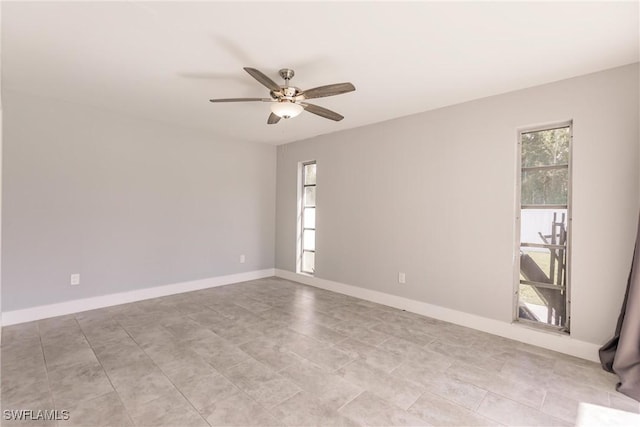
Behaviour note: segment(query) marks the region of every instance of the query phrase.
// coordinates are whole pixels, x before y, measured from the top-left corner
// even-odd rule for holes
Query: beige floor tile
[[[347,417],[357,424],[371,426],[421,426],[428,425],[425,420],[398,407],[368,392],[364,392],[347,404],[338,411],[342,415]]]
[[[362,389],[351,383],[346,381],[338,375],[320,367],[306,360],[302,360],[292,365],[280,372],[282,376],[289,379],[298,385],[302,389],[329,408],[337,409],[361,393]]]
[[[552,371],[557,360],[549,355],[544,355],[524,350],[517,346],[507,349],[503,349],[491,357],[507,362],[514,366],[539,368],[545,370]]]
[[[261,337],[261,338],[248,342],[240,346],[240,349],[257,360],[277,371],[284,369],[301,360],[301,357],[290,351],[284,346],[272,339],[265,337]]]
[[[65,344],[57,345],[43,346],[46,365],[48,370],[60,369],[64,369],[78,365],[82,365],[97,362],[96,356],[87,341],[86,346],[82,345],[78,347],[73,347]]]
[[[207,423],[212,426],[262,426],[266,427],[277,426],[281,426],[282,422],[278,420],[254,400],[244,393],[238,393],[220,401],[214,403],[207,407],[203,413],[206,418]]]
[[[548,391],[541,409],[544,413],[563,420],[573,425],[575,423],[578,412],[579,401],[559,394],[552,391]]]
[[[110,381],[100,364],[97,361],[82,365],[75,365],[69,368],[49,371],[49,382],[52,395],[57,407],[62,408],[70,407],[76,403],[94,398],[114,391]]]
[[[205,309],[207,310],[202,310],[186,315],[191,319],[198,323],[198,324],[207,328],[218,323],[224,322],[226,319],[226,317],[219,313],[209,308]]]
[[[500,375],[506,377],[517,378],[530,384],[534,384],[542,388],[546,389],[550,386],[550,381],[553,375],[552,368],[546,368],[530,364],[520,360],[506,360],[500,371]]]
[[[376,346],[379,348],[391,352],[400,356],[406,360],[414,360],[418,359],[420,360],[424,357],[424,353],[427,352],[436,358],[440,358],[446,363],[450,364],[450,360],[448,357],[425,350],[423,346],[414,343],[398,337],[389,336],[389,338]]]
[[[640,402],[637,401],[621,393],[617,392],[609,392],[610,402],[610,407],[616,409],[627,411],[627,412],[640,413]]]
[[[231,382],[260,404],[266,408],[270,408],[293,396],[302,390],[295,383],[280,375],[270,368],[254,359],[250,359],[235,366],[222,371],[223,375],[227,377]]]
[[[571,426],[573,423],[568,423],[559,419],[525,405],[495,394],[489,393],[482,402],[477,412],[481,415],[508,426]]]
[[[374,327],[381,324],[380,320],[372,317],[355,313],[346,309],[342,306],[336,305],[335,307],[331,307],[325,312],[333,317],[334,317],[343,321],[346,321],[354,325],[358,325],[370,329],[377,329]]]
[[[422,387],[408,381],[374,368],[362,361],[356,360],[345,367],[338,370],[337,374],[349,382],[386,400],[402,409],[407,409],[413,404],[424,391]]]
[[[65,425],[128,425],[132,422],[142,425],[210,425],[415,425],[463,423],[472,424],[561,425],[573,422],[576,402],[586,402],[640,413],[640,404],[613,390],[617,379],[595,363],[400,310],[277,278],[267,278],[96,310],[3,328],[0,361],[2,408],[8,408],[72,409],[76,418]]]
[[[475,410],[486,395],[487,391],[470,383],[462,381],[443,372],[428,368],[428,365],[416,365],[416,362],[408,361],[407,365],[403,365],[391,373],[413,382],[417,383],[427,391],[451,401],[469,410]]]
[[[345,321],[341,321],[330,328],[343,335],[356,339],[361,342],[372,346],[381,348],[389,351],[389,349],[382,347],[381,344],[393,337],[392,336],[359,325],[355,325]]]
[[[349,354],[337,348],[328,346],[326,343],[322,343],[304,335],[292,331],[283,335],[287,338],[279,339],[283,348],[330,370],[335,370],[351,362],[353,359]]]
[[[259,323],[251,325],[251,328],[256,331],[260,332],[262,336],[266,337],[270,337],[275,334],[277,335],[280,331],[288,329],[288,322],[279,321],[275,320],[264,320]]]
[[[489,426],[498,425],[500,424],[481,416],[474,412],[443,398],[428,392],[422,395],[408,410],[408,412],[417,416],[426,421],[429,425],[438,426]]]
[[[615,391],[615,387],[619,380],[615,374],[604,371],[599,364],[594,363],[590,365],[585,365],[583,361],[579,364],[562,360],[557,360],[553,369],[554,374],[558,376],[568,378],[592,387],[609,391]]]
[[[204,418],[178,393],[160,397],[137,406],[135,409],[130,409],[130,415],[136,426],[163,427],[207,427],[208,425]]]
[[[302,321],[294,320],[289,324],[289,328],[299,333],[310,337],[316,340],[330,344],[334,344],[344,340],[346,336],[334,330],[311,321]]]
[[[135,381],[140,380],[144,377],[151,375],[160,376],[162,372],[159,367],[148,358],[132,362],[122,364],[122,365],[111,368],[106,368],[105,371],[110,379],[116,388],[123,384],[129,384]]]
[[[575,379],[563,376],[559,376],[554,373],[549,380],[549,387],[553,387],[553,391],[565,396],[576,400],[582,402],[590,403],[602,406],[609,406],[609,392],[605,390],[600,389],[587,385],[582,382]]]
[[[81,324],[84,334],[91,345],[115,341],[121,341],[130,338],[125,329],[120,326],[117,322],[111,320],[101,324],[86,326]]]
[[[13,381],[10,383],[3,377],[2,388],[1,392],[2,402],[6,409],[24,409],[43,402],[50,402],[52,399],[49,387],[49,383],[46,376],[41,377],[36,380],[27,382]]]
[[[393,374],[415,382],[421,384],[427,384],[432,382],[431,380],[435,375],[442,374],[450,367],[450,362],[439,358],[432,360],[418,360],[412,359],[404,361],[403,363],[392,371]]]
[[[12,388],[9,393],[2,392],[2,410],[14,410],[31,409],[35,410],[40,409],[54,409],[53,399],[48,388],[48,383],[44,382],[45,383],[32,384],[18,390]]]
[[[270,410],[276,419],[284,425],[291,426],[344,427],[357,426],[358,424],[337,412],[337,408],[327,406],[309,394],[304,392],[300,392]]]
[[[22,342],[26,340],[36,338],[39,342],[40,334],[37,321],[33,321],[14,325],[6,326],[2,327],[2,348],[16,342]]]
[[[175,358],[167,359],[161,362],[155,361],[155,362],[169,379],[170,378],[173,382],[188,380],[195,377],[199,377],[218,373],[219,372],[208,363],[199,355],[187,349],[180,353],[175,353]]]
[[[7,356],[3,356],[2,361],[1,372],[3,380],[2,387],[12,386],[18,384],[26,384],[36,382],[46,377],[46,367],[44,359],[41,352],[27,356],[22,359],[7,360]]]
[[[388,373],[395,369],[403,363],[403,358],[399,355],[361,342],[353,338],[348,338],[338,343],[334,347],[348,354],[350,358],[361,360],[374,367]]]
[[[54,336],[58,334],[63,334],[72,331],[78,330],[79,326],[75,318],[74,314],[60,316],[49,318],[37,321],[39,331],[41,336]]]
[[[420,329],[415,328],[392,323],[379,323],[373,327],[374,330],[404,339],[417,345],[424,346],[428,345],[436,339],[435,337],[424,332]]]
[[[336,325],[341,324],[343,320],[326,313],[322,308],[324,305],[320,303],[313,309],[304,308],[294,311],[292,311],[294,320],[301,322],[309,322],[335,330],[340,333],[335,328]]]
[[[53,427],[58,426],[58,422],[54,420],[50,420],[38,419],[36,414],[31,418],[20,418],[12,417],[8,420],[3,419],[2,424],[3,427],[7,426],[26,427]]]
[[[197,410],[202,412],[206,407],[215,402],[226,398],[241,391],[236,386],[223,376],[219,374],[210,374],[208,375],[186,378],[176,378],[173,383],[185,397]]]
[[[160,341],[156,342],[151,342],[144,345],[140,350],[155,363],[159,365],[178,360],[187,352],[195,352],[191,350],[191,342],[165,341]]]
[[[499,372],[504,364],[503,361],[489,357],[483,353],[474,350],[468,346],[459,345],[439,339],[427,345],[426,348],[432,351],[475,367],[494,372]]]
[[[84,400],[63,408],[57,404],[59,410],[63,409],[68,410],[69,419],[57,422],[60,427],[77,427],[90,426],[99,427],[108,426],[117,427],[132,426],[133,424],[120,400],[116,392],[111,392],[88,400]]]
[[[5,368],[11,365],[18,364],[22,364],[26,362],[26,359],[35,359],[44,361],[44,355],[39,337],[34,338],[28,338],[24,340],[14,341],[7,343],[5,342],[2,347],[3,360],[2,361],[2,367]]]
[[[190,341],[212,337],[212,332],[216,332],[187,317],[176,317],[161,322],[161,324],[168,332],[172,334],[175,339],[180,342],[185,341]]]
[[[286,308],[275,307],[268,310],[259,313],[260,318],[264,321],[277,322],[281,322],[287,324],[291,321],[291,319],[295,317],[292,313],[286,310]]]
[[[253,313],[259,314],[257,313],[263,312],[272,308],[271,306],[263,302],[250,298],[241,298],[236,301],[235,304]]]
[[[196,340],[191,342],[189,346],[192,350],[199,354],[204,360],[218,370],[227,368],[238,364],[248,359],[250,356],[238,347],[219,337],[213,339],[209,338],[202,340]]]
[[[146,403],[164,396],[175,396],[180,394],[166,376],[159,372],[155,372],[139,377],[133,377],[128,380],[122,379],[118,382],[114,382],[115,389],[120,396],[123,403],[132,416],[135,410]]]
[[[230,320],[241,324],[248,325],[259,322],[263,319],[259,315],[241,307],[235,303],[235,298],[225,302],[221,300],[217,300],[215,304],[211,304],[210,307]]]
[[[212,331],[232,344],[239,345],[258,339],[263,336],[261,332],[250,324],[239,324],[232,320],[225,318],[223,322],[219,322],[211,325],[209,327]]]
[[[157,319],[153,318],[147,323],[141,323],[136,319],[132,320],[132,325],[126,326],[123,325],[127,332],[141,348],[152,345],[157,345],[163,343],[176,343],[179,341],[174,335],[161,325],[162,319]]]
[[[462,382],[469,383],[488,391],[498,394],[529,406],[535,409],[540,409],[545,395],[545,389],[535,384],[531,384],[518,377],[509,377],[503,376],[494,371],[489,371],[463,363],[456,362],[446,370],[446,375]]]
[[[510,352],[518,348],[519,343],[513,340],[478,331],[475,331],[477,335],[470,340],[470,348],[474,351],[484,355],[489,358],[496,358],[500,359],[498,355],[506,352]]]
[[[108,363],[109,359],[117,359],[118,363],[130,357],[136,358],[134,353],[144,354],[144,352],[136,342],[128,335],[117,338],[119,339],[101,341],[99,342],[91,343],[91,347],[100,361]]]

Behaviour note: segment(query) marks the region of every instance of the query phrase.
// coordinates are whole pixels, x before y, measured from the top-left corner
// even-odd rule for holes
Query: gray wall
[[[514,283],[517,128],[574,119],[573,176],[572,331],[574,338],[599,344],[611,336],[620,307],[631,260],[639,205],[638,64],[593,74],[294,143],[278,147],[276,267],[295,272],[297,163],[314,158],[318,163],[316,276],[508,322],[512,320],[512,299]],[[398,271],[406,272],[407,284],[397,284]]]
[[[275,181],[276,148],[268,145],[218,141],[202,133],[95,109],[8,91],[3,91],[4,127],[2,289],[2,310],[6,311],[141,288],[274,267]],[[70,287],[70,273],[81,273],[81,286]],[[239,264],[239,254],[246,254],[246,264]]]

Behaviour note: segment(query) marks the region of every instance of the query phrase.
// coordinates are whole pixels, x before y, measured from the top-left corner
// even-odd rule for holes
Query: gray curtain
[[[617,386],[618,391],[640,401],[640,222],[632,264],[621,312],[617,324],[614,337],[598,351],[603,369],[618,375],[621,381]]]

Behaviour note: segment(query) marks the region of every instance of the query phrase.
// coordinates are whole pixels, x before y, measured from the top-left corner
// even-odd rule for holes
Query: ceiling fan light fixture
[[[286,119],[290,118],[295,117],[301,113],[305,108],[295,102],[284,100],[272,103],[270,108],[271,108],[272,113],[282,118]]]

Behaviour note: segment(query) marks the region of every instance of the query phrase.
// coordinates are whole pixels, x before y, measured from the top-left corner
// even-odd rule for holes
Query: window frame
[[[312,208],[317,211],[317,160],[311,160],[307,161],[299,162],[298,179],[298,213],[297,236],[297,254],[296,269],[297,273],[312,276],[315,274],[315,260],[316,246],[314,242],[314,250],[305,249],[304,240],[304,234],[305,230],[312,230],[317,234],[317,217],[315,217],[313,228],[305,227],[305,209]],[[316,201],[313,207],[309,206],[305,206],[304,194],[307,187],[312,187],[316,188]],[[305,252],[310,252],[314,254],[314,271],[311,272],[303,270],[303,259]],[[310,165],[316,165],[316,184],[306,184],[305,167]]]
[[[539,329],[570,335],[571,327],[571,293],[572,283],[571,279],[572,231],[573,204],[572,199],[573,173],[573,149],[574,145],[573,132],[573,119],[539,125],[524,127],[517,129],[516,170],[515,221],[514,269],[512,315],[513,322]],[[566,257],[566,270],[565,302],[566,318],[564,326],[549,325],[544,323],[520,318],[518,308],[520,297],[520,250],[522,246],[521,237],[521,217],[523,208],[536,208],[536,205],[523,205],[521,197],[522,189],[522,134],[564,128],[569,128],[569,157],[567,167],[568,172],[567,193],[567,205],[543,205],[547,209],[567,209],[567,226]],[[544,166],[539,169],[551,169],[558,168],[557,166]]]

